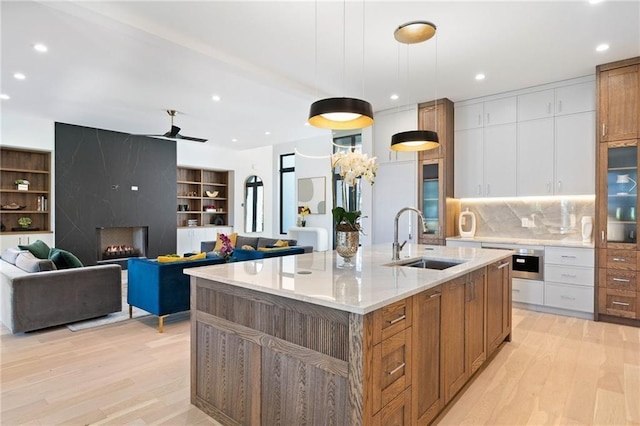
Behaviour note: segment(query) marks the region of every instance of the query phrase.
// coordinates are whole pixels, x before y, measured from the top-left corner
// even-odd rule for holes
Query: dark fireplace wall
[[[174,253],[176,249],[176,141],[158,139],[55,122],[55,246],[73,252],[86,265],[96,265],[97,229],[103,227],[148,227],[148,250],[147,257],[152,258],[162,254]]]

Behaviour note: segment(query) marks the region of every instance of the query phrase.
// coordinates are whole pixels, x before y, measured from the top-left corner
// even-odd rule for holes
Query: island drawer
[[[374,391],[372,397],[372,401],[373,413],[375,414],[399,395],[411,384],[411,327],[397,333],[378,344],[373,347],[373,359],[372,378]]]
[[[377,344],[411,325],[412,311],[411,297],[388,305],[373,312],[373,344]]]
[[[372,426],[404,425],[408,425],[412,424],[411,419],[411,386],[404,391],[372,417]]]

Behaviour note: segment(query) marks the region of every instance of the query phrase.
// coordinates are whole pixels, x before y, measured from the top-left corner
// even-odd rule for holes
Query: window
[[[286,154],[280,155],[280,165],[279,169],[280,177],[280,234],[286,234],[288,229],[296,225],[296,212],[295,162],[295,153]]]

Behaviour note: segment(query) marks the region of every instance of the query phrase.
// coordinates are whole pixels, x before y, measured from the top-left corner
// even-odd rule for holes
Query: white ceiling
[[[375,111],[446,96],[454,102],[594,73],[595,65],[640,55],[640,1],[604,1],[597,4],[581,1],[509,2],[461,1],[253,1],[127,1],[39,2],[2,0],[0,4],[1,24],[1,91],[12,98],[1,102],[2,112],[39,116],[62,122],[138,134],[163,133],[170,129],[166,108],[180,111],[174,124],[182,128],[181,134],[210,139],[206,143],[237,150],[315,137],[330,132],[305,125],[310,103],[320,98],[338,96],[360,97],[371,102]],[[438,26],[437,36],[424,43],[406,46],[396,42],[392,33],[399,24],[414,20],[429,20]],[[31,48],[36,41],[46,44],[50,50],[42,55]],[[599,43],[609,43],[610,50],[601,54],[594,50]],[[21,82],[12,77],[18,70],[28,77]],[[473,78],[480,71],[488,76],[480,83]],[[388,97],[397,92],[401,98],[393,103]],[[211,100],[213,93],[222,97],[219,103]]]

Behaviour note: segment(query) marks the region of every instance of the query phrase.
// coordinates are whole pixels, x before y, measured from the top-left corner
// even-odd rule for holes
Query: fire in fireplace
[[[148,227],[112,227],[110,228],[98,228],[97,249],[98,262],[105,262],[117,260],[123,260],[130,257],[142,257],[146,256],[147,248],[147,239]]]

